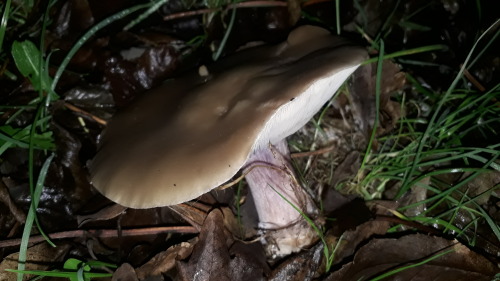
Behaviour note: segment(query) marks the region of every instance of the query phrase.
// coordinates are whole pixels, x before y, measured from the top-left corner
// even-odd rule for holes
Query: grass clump
[[[407,110],[417,103],[417,109],[421,114],[411,117],[404,117],[400,120],[395,134],[377,138],[381,148],[374,153],[369,146],[360,170],[355,180],[350,183],[351,187],[368,199],[382,198],[389,187],[395,187],[394,198],[400,200],[419,189],[423,189],[424,197],[408,205],[401,207],[399,211],[413,213],[407,219],[440,226],[443,232],[462,235],[469,229],[476,229],[480,221],[485,222],[500,241],[500,230],[498,226],[482,207],[478,200],[486,197],[500,186],[494,185],[478,193],[470,189],[471,182],[492,172],[499,172],[500,145],[498,136],[500,127],[500,107],[498,103],[500,96],[500,83],[486,91],[470,89],[465,82],[461,88],[458,84],[465,81],[463,75],[481,38],[490,35],[487,30],[475,44],[451,86],[443,93],[433,93],[426,89],[411,76],[406,76],[418,95],[424,97],[425,104],[431,104],[428,115],[423,113],[418,101],[404,104]],[[456,227],[456,220],[459,215],[469,219],[466,227]],[[498,35],[498,29],[480,52],[484,51]],[[475,240],[473,235],[467,238],[472,245]],[[489,29],[493,30],[498,22]]]

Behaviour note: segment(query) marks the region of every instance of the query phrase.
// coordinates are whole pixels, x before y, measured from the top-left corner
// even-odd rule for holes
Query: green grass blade
[[[7,27],[7,25],[9,17],[11,2],[11,0],[8,0],[5,2],[3,14],[1,19],[0,20],[0,55],[3,51],[3,42],[4,40]]]
[[[229,24],[219,47],[217,50],[217,52],[213,54],[213,59],[214,61],[218,60],[218,59],[222,53],[222,51],[224,48],[231,32],[233,28],[234,23],[236,16],[236,12],[237,10],[235,6],[232,10],[232,12]]]
[[[143,4],[137,5],[114,14],[103,20],[88,30],[76,43],[70,50],[63,60],[56,73],[53,80],[51,88],[52,91],[55,91],[55,88],[64,71],[72,58],[81,47],[86,42],[97,32],[103,28],[114,22],[123,18],[137,11],[143,9],[148,8],[153,4],[149,3],[147,4]]]
[[[389,272],[376,277],[376,278],[371,279],[370,281],[376,281],[383,280],[383,279],[396,274],[400,272],[405,270],[423,265],[427,263],[440,257],[455,251],[454,249],[451,249],[435,255],[420,262],[410,265],[406,266],[393,270]]]
[[[424,46],[406,50],[396,52],[382,56],[383,57],[380,56],[366,60],[361,64],[364,65],[369,64],[375,62],[379,60],[384,60],[389,59],[416,54],[426,52],[441,50],[445,50],[449,48],[445,45],[439,44],[438,45],[434,45]]]
[[[340,0],[335,0],[335,6],[336,24],[336,29],[337,35],[340,35],[341,33],[340,16]]]
[[[29,239],[32,228],[36,215],[36,211],[39,201],[40,196],[43,189],[43,185],[50,165],[54,157],[54,154],[51,154],[45,161],[40,171],[38,179],[35,190],[31,199],[31,205],[26,219],[19,251],[18,268],[21,271],[25,269],[25,265],[27,258],[27,251]],[[23,273],[18,273],[17,277],[17,281],[23,281]]]
[[[17,273],[36,275],[40,276],[49,277],[53,277],[66,278],[71,279],[72,277],[76,277],[77,272],[67,271],[51,271],[29,270],[23,270],[5,269],[5,271]],[[83,277],[88,279],[91,278],[101,278],[110,277],[113,275],[110,273],[99,273],[87,272],[83,272]]]
[[[31,127],[29,141],[28,158],[28,162],[29,168],[28,166],[29,183],[30,191],[32,198],[32,207],[35,200],[39,200],[39,194],[37,197],[36,190],[39,184],[43,185],[43,181],[40,183],[40,173],[39,175],[36,187],[34,185],[34,157],[35,143],[36,125],[40,119],[43,111],[46,108],[44,103],[41,102],[35,115],[34,121]],[[36,215],[36,205],[35,207],[34,220],[40,233],[51,246],[55,247],[55,244],[53,244],[43,230]]]
[[[141,22],[148,17],[153,13],[157,11],[162,5],[166,4],[169,0],[159,0],[154,3],[144,12],[140,15],[136,19],[132,21],[123,28],[123,30],[127,31],[133,27]]]
[[[327,261],[325,264],[327,273],[330,269],[333,261],[333,255],[330,254],[330,252],[329,248],[322,231],[318,228],[314,222],[299,208],[296,206],[284,196],[273,187],[274,186],[269,185],[269,187],[275,191],[278,195],[298,212],[307,222],[313,229],[317,234],[321,241],[323,245],[323,250],[325,258]]]
[[[385,49],[383,40],[380,41],[379,57],[377,65],[376,85],[375,92],[375,118],[372,130],[365,154],[364,155],[360,169],[360,171],[365,170],[365,166],[371,154],[372,147],[374,139],[375,139],[379,121],[380,100],[381,88],[381,79],[382,73],[383,59]]]

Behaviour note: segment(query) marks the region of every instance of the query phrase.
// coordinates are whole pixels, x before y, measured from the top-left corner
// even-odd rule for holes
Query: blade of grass
[[[454,249],[451,249],[435,255],[420,262],[406,266],[399,268],[396,269],[376,277],[377,278],[370,279],[370,281],[376,281],[383,280],[383,279],[396,274],[400,272],[405,270],[423,265],[431,261],[441,257],[445,255],[455,251]]]
[[[227,28],[223,38],[219,47],[216,52],[217,53],[214,53],[212,58],[213,58],[214,61],[217,61],[220,56],[221,55],[228,38],[233,28],[234,23],[236,16],[236,12],[237,10],[235,6],[232,10],[230,21]]]
[[[340,17],[340,0],[335,0],[335,6],[336,24],[336,29],[337,35],[339,35],[341,34]]]
[[[29,270],[21,270],[5,269],[5,271],[12,272],[20,274],[28,274],[49,277],[67,278],[71,280],[73,279],[71,278],[76,278],[78,273],[77,272],[67,271],[51,271]],[[86,272],[82,272],[83,281],[84,280],[91,280],[91,278],[100,278],[111,277],[113,273],[102,273]]]
[[[394,16],[396,13],[401,2],[402,1],[398,0],[397,1],[394,5],[392,10],[390,14],[386,17],[384,22],[381,28],[380,27],[380,32],[379,32],[374,40],[373,39],[372,45],[375,49],[379,49],[379,45],[376,43],[382,40],[381,38],[384,36],[383,33],[386,32],[392,21]]]
[[[424,46],[406,50],[404,50],[381,56],[376,57],[366,60],[361,64],[364,65],[379,61],[379,60],[383,60],[395,58],[403,56],[411,55],[426,52],[441,50],[445,51],[448,47],[446,45],[438,44],[436,45],[432,45]]]
[[[33,124],[31,127],[29,140],[28,159],[28,165],[29,183],[30,191],[32,198],[32,208],[35,201],[33,201],[36,195],[36,188],[38,188],[39,181],[36,187],[34,185],[34,160],[35,138],[36,130],[37,126],[35,125],[41,117],[41,115],[45,107],[43,102],[39,104],[37,112],[36,112]],[[34,220],[41,235],[45,237],[46,241],[52,246],[55,247],[55,244],[53,244],[43,230],[40,224],[35,211],[34,216]],[[40,174],[38,179],[40,181]],[[35,209],[36,212],[36,206]]]
[[[372,130],[365,154],[364,155],[361,166],[359,170],[364,172],[365,166],[371,154],[372,147],[374,139],[375,139],[379,121],[380,100],[381,88],[381,81],[383,61],[384,52],[385,50],[384,45],[384,41],[380,40],[379,58],[377,65],[376,83],[375,94],[375,117]]]
[[[97,24],[88,30],[75,44],[70,50],[63,60],[56,73],[53,80],[51,88],[52,91],[55,91],[55,88],[64,71],[72,58],[85,42],[98,31],[112,23],[125,17],[137,11],[151,7],[154,3],[150,3],[137,5],[114,14],[108,17]]]
[[[34,209],[33,215],[37,228],[50,246],[55,247],[55,245],[46,234],[42,227],[36,214],[36,208],[41,193],[41,189],[38,185],[43,185],[43,180],[40,184],[40,175],[39,175],[37,184],[34,188],[34,157],[36,126],[39,120],[45,116],[49,103],[48,101],[39,103],[33,124],[30,131],[28,160],[29,170],[29,184],[32,201],[31,207],[35,208]],[[48,69],[44,69],[45,66],[43,62],[43,52],[45,37],[45,30],[47,26],[50,7],[57,1],[53,0],[48,2],[46,8],[43,18],[42,28],[40,42],[40,51],[38,55],[39,86],[40,84],[39,93],[39,98],[43,101],[44,99],[49,100],[52,95],[48,93],[44,95],[45,91],[49,92],[51,91],[48,85],[50,79],[48,73]],[[42,122],[42,131],[46,130],[46,125],[45,127]],[[43,81],[46,81],[47,86],[43,87]],[[35,194],[37,189],[39,189],[39,194]],[[49,164],[53,157],[51,156]],[[42,177],[45,179],[46,174]],[[29,231],[28,236],[26,239],[29,239]]]
[[[45,106],[43,109],[42,116],[45,116],[47,113],[48,107],[50,103],[53,99],[58,99],[58,97],[52,89],[50,88],[51,80],[49,73],[49,69],[48,60],[44,65],[44,59],[43,55],[45,52],[45,37],[47,26],[49,23],[49,15],[50,9],[58,0],[51,0],[47,3],[45,12],[43,16],[42,26],[39,47],[40,52],[39,59],[39,64],[38,62],[40,77],[40,86],[45,80],[46,87],[42,89],[39,89],[39,98],[42,99],[44,98],[44,90],[46,93]],[[43,131],[47,129],[44,125]]]
[[[21,246],[20,244],[18,263],[18,270],[24,270],[25,268],[27,257],[27,251],[29,239],[32,228],[36,215],[36,210],[38,206],[40,196],[44,186],[45,179],[47,175],[49,167],[54,157],[54,154],[51,154],[45,161],[40,171],[36,185],[33,195],[31,199],[31,203],[26,220],[23,232]],[[23,281],[23,274],[19,273],[17,276],[17,281]]]
[[[286,202],[291,206],[299,213],[301,217],[305,219],[307,223],[311,226],[318,236],[323,245],[323,252],[326,260],[325,265],[326,272],[329,272],[334,259],[334,254],[337,247],[335,247],[331,253],[326,240],[323,233],[316,225],[303,211],[290,201],[273,187],[274,186],[269,185],[270,188],[274,191]]]
[[[493,36],[492,38],[479,53],[475,59],[470,63],[468,67],[470,68],[471,67],[475,64],[482,55],[490,46],[497,38],[500,34],[500,32],[496,32]],[[493,25],[493,29],[498,29],[500,25],[500,21],[498,19]]]
[[[5,33],[7,28],[7,25],[9,17],[11,2],[11,0],[7,0],[5,3],[2,17],[0,21],[0,53],[2,53],[3,49],[3,42],[5,37]]]
[[[141,22],[148,17],[153,13],[157,11],[162,5],[166,4],[169,0],[161,0],[157,1],[150,7],[138,17],[132,21],[123,28],[124,31],[127,31],[133,27]]]

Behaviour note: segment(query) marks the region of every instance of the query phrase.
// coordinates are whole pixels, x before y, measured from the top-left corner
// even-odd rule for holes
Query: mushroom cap
[[[122,205],[135,208],[146,208],[178,204],[193,199],[231,179],[245,163],[252,151],[276,142],[292,134],[308,122],[324,103],[328,101],[347,78],[366,58],[366,51],[330,34],[327,30],[311,26],[302,26],[293,31],[285,42],[278,45],[253,48],[238,53],[208,67],[210,75],[202,77],[195,73],[171,80],[145,94],[130,106],[119,112],[112,118],[104,132],[98,153],[89,165],[92,184],[105,196]]]

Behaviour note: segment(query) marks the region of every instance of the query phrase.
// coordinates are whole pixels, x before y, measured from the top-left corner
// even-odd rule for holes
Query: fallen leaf
[[[61,261],[71,247],[67,244],[59,245],[55,248],[49,246],[47,243],[44,242],[28,248],[26,257],[25,270],[48,270],[50,265]],[[5,271],[5,269],[17,269],[19,253],[13,253],[4,258],[0,265],[0,280],[5,281],[13,281],[17,280],[17,274],[15,273]],[[25,274],[23,280],[27,280],[35,276]]]
[[[111,281],[138,281],[138,279],[136,273],[131,265],[127,263],[124,263],[114,272]]]
[[[86,215],[78,215],[77,217],[78,227],[82,227],[85,224],[92,221],[107,220],[112,219],[120,215],[126,211],[127,207],[122,206],[118,204],[112,204],[112,205],[104,208],[92,214]]]
[[[194,246],[198,240],[196,237],[188,242],[183,242],[179,244],[175,245],[160,253],[151,258],[147,263],[136,269],[137,276],[140,280],[144,280],[150,277],[156,276],[160,276],[168,272],[174,268],[177,260],[181,260],[187,258],[192,252]]]
[[[234,242],[231,233],[225,228],[223,214],[218,208],[209,213],[203,225],[199,236],[199,240],[194,247],[192,255],[187,262],[178,262],[177,265],[180,280],[201,280],[205,281],[212,280],[222,281],[229,280],[261,280],[264,275],[264,268],[254,256],[247,254],[250,252],[242,250],[248,247],[256,247],[256,245],[247,245],[243,244],[229,251]],[[254,251],[255,254],[261,253],[262,257],[263,248],[259,251]]]
[[[318,268],[321,264],[321,260],[323,256],[323,245],[319,243],[311,249],[302,252],[299,254],[294,256],[287,259],[282,263],[273,271],[269,277],[268,281],[279,281],[283,280],[296,281],[304,281],[313,280],[313,279],[317,273]]]
[[[355,255],[353,261],[345,265],[339,270],[331,274],[325,281],[342,280],[370,280],[382,274],[396,270],[400,271],[383,279],[384,280],[406,280],[417,281],[421,280],[458,281],[473,281],[492,280],[493,276],[498,272],[498,268],[482,256],[470,250],[462,244],[455,240],[447,240],[443,238],[429,236],[421,234],[412,234],[396,239],[373,239],[366,245],[360,248]],[[428,259],[448,250],[453,251],[431,260]]]

